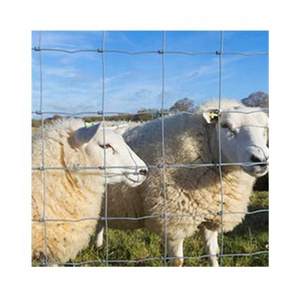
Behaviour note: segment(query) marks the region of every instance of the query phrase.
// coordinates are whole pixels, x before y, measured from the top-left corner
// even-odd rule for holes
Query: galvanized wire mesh
[[[167,219],[179,217],[193,218],[207,215],[205,214],[193,215],[167,214],[167,197],[165,171],[168,168],[190,168],[213,167],[219,168],[221,205],[220,211],[213,213],[221,216],[221,221],[225,213],[223,207],[222,166],[237,165],[235,166],[262,164],[253,162],[249,163],[223,163],[221,154],[222,148],[221,140],[219,135],[219,163],[187,164],[181,164],[167,165],[165,160],[164,125],[165,118],[164,114],[165,104],[165,88],[166,68],[165,59],[167,55],[186,55],[190,56],[211,55],[217,56],[219,61],[219,79],[218,88],[219,108],[221,107],[222,95],[222,60],[224,55],[233,55],[252,56],[269,55],[265,52],[224,52],[223,48],[224,44],[224,34],[221,30],[220,35],[220,47],[214,51],[191,52],[185,51],[166,51],[166,38],[167,32],[162,32],[161,44],[162,46],[160,50],[140,51],[133,52],[131,51],[105,49],[105,32],[102,32],[102,49],[82,49],[72,50],[53,48],[43,48],[42,43],[42,31],[39,35],[39,44],[32,48],[33,52],[38,53],[39,57],[40,90],[39,94],[40,100],[39,110],[33,111],[32,114],[40,117],[41,123],[42,151],[41,165],[32,167],[33,172],[42,172],[43,176],[43,198],[44,204],[42,217],[39,219],[33,219],[32,222],[40,222],[44,224],[45,246],[45,260],[41,265],[49,265],[56,264],[76,266],[103,263],[108,266],[111,264],[136,263],[160,260],[166,266],[169,260],[175,259],[172,257],[168,257],[167,248]],[[49,219],[46,218],[45,210],[47,178],[46,170],[59,170],[63,171],[70,170],[75,171],[96,169],[100,169],[105,172],[110,168],[117,168],[120,166],[106,167],[106,159],[104,156],[104,165],[92,167],[78,167],[77,169],[65,167],[52,167],[45,165],[45,138],[44,134],[45,120],[45,115],[56,115],[78,116],[95,115],[102,116],[102,120],[105,124],[106,116],[117,114],[121,115],[124,112],[109,112],[105,110],[106,98],[106,62],[105,53],[112,53],[135,56],[138,55],[157,55],[161,56],[161,101],[162,147],[161,152],[163,161],[161,165],[150,165],[149,169],[160,169],[163,175],[163,179],[164,213],[161,215],[153,215],[136,218],[126,217],[109,217],[107,208],[109,201],[109,197],[106,187],[104,197],[104,215],[98,218],[62,219],[57,218]],[[154,257],[136,260],[113,260],[109,258],[109,234],[106,235],[105,259],[94,261],[83,261],[79,263],[67,263],[57,262],[53,263],[48,260],[47,245],[47,224],[50,222],[84,222],[90,220],[104,221],[106,232],[109,230],[108,221],[125,219],[129,221],[135,221],[151,218],[163,218],[165,226],[164,231],[164,250],[161,257]],[[80,111],[73,113],[62,111],[48,111],[44,110],[43,96],[43,87],[44,83],[43,74],[43,56],[49,52],[62,52],[71,55],[75,55],[78,53],[99,53],[101,58],[102,90],[101,101],[99,101],[99,106],[100,110],[90,111]],[[224,235],[223,228],[221,228],[220,241],[220,249],[219,260],[221,266],[224,257],[254,256],[255,255],[268,254],[267,250],[250,253],[224,253]],[[238,211],[232,214],[252,215],[262,213],[268,213],[268,209],[261,209],[250,212]],[[185,260],[199,259],[208,257],[208,255],[202,255],[195,257],[183,256]],[[105,127],[103,127],[103,132],[105,137]],[[107,181],[105,185],[107,188]]]

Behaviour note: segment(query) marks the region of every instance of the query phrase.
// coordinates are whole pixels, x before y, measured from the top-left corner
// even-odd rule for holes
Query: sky
[[[69,51],[88,50],[94,51],[69,53],[58,51],[38,51],[32,50],[32,111],[44,111],[53,113],[77,113],[102,111],[104,98],[104,112],[109,113],[134,113],[141,109],[161,109],[163,101],[164,108],[169,109],[177,100],[187,97],[193,100],[196,105],[208,100],[219,97],[220,56],[215,54],[221,48],[221,31],[215,31],[140,31],[105,31],[103,40],[103,31],[32,31],[32,48],[37,47],[44,49],[61,49]],[[267,54],[269,50],[268,31],[223,31],[223,51],[221,69],[222,86],[221,93],[222,98],[232,98],[240,100],[257,91],[268,93],[269,58]],[[197,55],[192,55],[173,53],[167,53],[163,56],[157,52],[163,49],[167,51],[175,51],[191,53],[202,53]],[[111,52],[113,50],[133,52],[153,51],[153,52],[133,55]],[[242,55],[236,53],[264,53],[264,55]],[[104,44],[105,55],[95,50],[102,48]]]

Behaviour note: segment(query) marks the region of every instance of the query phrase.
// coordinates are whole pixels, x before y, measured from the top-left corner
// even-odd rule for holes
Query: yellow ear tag
[[[85,129],[88,129],[96,124],[95,122],[85,122]]]
[[[212,119],[212,120],[217,117],[219,116],[217,112],[215,111],[214,111],[210,113],[210,119]]]

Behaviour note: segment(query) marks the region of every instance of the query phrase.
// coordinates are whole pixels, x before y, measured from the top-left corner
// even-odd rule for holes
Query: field
[[[268,251],[268,212],[261,212],[255,214],[247,215],[243,223],[238,226],[231,232],[224,235],[224,255],[229,254],[237,254],[236,256],[226,256],[222,258],[222,266],[268,266],[268,253],[253,255],[251,254],[262,251]],[[109,260],[122,260],[125,262],[110,262],[108,266],[164,266],[164,262],[160,259],[163,255],[164,251],[164,242],[162,238],[145,230],[140,229],[135,231],[122,231],[109,229],[108,234],[109,234],[108,255]],[[184,255],[190,259],[185,259],[184,266],[208,266],[208,262],[207,258],[198,258],[205,255],[204,246],[198,233],[195,235],[185,240],[184,247]],[[106,243],[101,250],[95,250],[92,238],[90,247],[79,254],[73,263],[83,266],[106,266],[106,264],[98,262],[106,259]],[[252,196],[249,211],[254,211],[268,208],[268,192],[264,191],[255,191]],[[239,254],[247,254],[240,256]]]

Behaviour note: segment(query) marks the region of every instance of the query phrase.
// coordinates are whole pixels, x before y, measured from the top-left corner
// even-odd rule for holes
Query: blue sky
[[[96,111],[102,110],[102,54],[97,52],[80,52],[71,54],[62,52],[42,51],[43,101],[42,111],[73,113]],[[156,53],[133,55],[105,52],[105,112],[118,112],[133,113],[142,108],[153,108],[160,109],[162,100],[162,55]],[[187,97],[193,100],[197,104],[219,96],[219,56],[214,54],[189,55],[177,54],[165,54],[165,99],[164,108],[170,108],[177,100]],[[262,91],[268,93],[268,55],[258,55],[248,56],[232,54],[223,54],[222,59],[222,97],[227,98],[234,98],[239,100],[248,96],[251,92]],[[107,31],[105,35],[104,50],[120,50],[132,52],[145,51],[155,51],[163,49],[163,33],[159,31]],[[207,52],[214,53],[220,49],[220,31],[166,31],[165,47],[166,51]],[[43,31],[41,35],[41,48],[62,49],[71,51],[78,50],[94,50],[102,48],[102,31]],[[248,53],[269,52],[268,37],[268,31],[225,31],[223,37],[223,52],[244,52]],[[32,111],[40,110],[40,52],[32,51]],[[39,32],[32,31],[32,47],[39,47]]]

